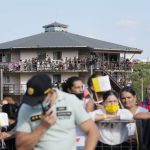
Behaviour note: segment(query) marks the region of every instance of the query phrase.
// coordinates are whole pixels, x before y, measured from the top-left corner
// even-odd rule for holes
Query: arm
[[[86,111],[88,112],[92,112],[94,109],[94,104],[92,100],[88,100],[90,101],[86,104]]]
[[[120,117],[116,115],[104,114],[96,114],[95,119],[95,121],[110,120],[115,120],[120,119]]]
[[[80,126],[80,127],[87,135],[87,139],[85,145],[85,149],[83,150],[95,150],[96,146],[100,136],[99,133],[99,131],[94,122],[90,119],[86,120],[88,121],[83,122]]]
[[[54,113],[50,114],[49,109],[44,116],[43,114],[41,117],[41,124],[30,133],[17,131],[19,132],[16,133],[16,146],[17,150],[30,150],[34,148],[34,147],[38,142],[42,136],[48,129],[51,126],[56,122],[56,114]]]
[[[134,115],[134,119],[139,120],[146,119],[150,119],[150,113],[149,112],[145,113],[140,112],[142,113],[138,113]]]

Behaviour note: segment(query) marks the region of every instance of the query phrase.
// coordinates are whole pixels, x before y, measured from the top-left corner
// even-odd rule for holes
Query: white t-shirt
[[[0,113],[0,128],[3,127],[7,127],[9,125],[9,121],[7,113],[1,112]]]
[[[127,124],[127,125],[129,136],[135,136],[136,134],[136,124],[134,123],[131,123]],[[135,114],[139,113],[140,112],[148,112],[148,110],[142,107],[138,106],[136,111]]]
[[[77,125],[76,128],[76,145],[80,147],[84,147],[85,146],[86,136],[85,132],[82,131],[79,125]],[[82,99],[84,100],[80,100],[80,102],[84,108],[85,110],[86,104],[89,103],[85,100],[87,99]],[[88,100],[89,100],[89,99],[88,98]],[[88,114],[88,113],[87,112],[87,114]]]
[[[115,145],[120,144],[127,140],[128,138],[128,129],[126,125],[126,123],[119,122],[115,123],[101,123],[100,120],[97,124],[100,132],[100,137],[99,141],[100,141],[105,144],[111,145]],[[120,116],[120,120],[132,120],[133,118],[133,114],[129,111],[126,109],[119,109],[117,113],[118,116]],[[91,113],[90,114],[93,120],[95,121],[96,114],[106,114],[106,111],[103,109],[104,110],[101,109],[97,110]]]

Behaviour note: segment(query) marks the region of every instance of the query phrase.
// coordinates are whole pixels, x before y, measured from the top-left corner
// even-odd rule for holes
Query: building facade
[[[14,95],[19,96],[25,93],[26,87],[25,85],[28,79],[34,74],[39,72],[43,72],[48,74],[52,79],[54,85],[64,82],[68,77],[73,76],[78,76],[86,83],[88,78],[94,71],[98,71],[109,75],[116,83],[120,84],[122,80],[128,77],[128,73],[132,72],[132,65],[130,62],[130,58],[135,54],[140,54],[142,51],[138,49],[120,45],[99,40],[71,33],[67,31],[68,26],[60,23],[55,22],[48,25],[43,26],[45,32],[39,34],[8,42],[2,43],[0,45],[0,58],[1,80],[1,97],[8,95]],[[131,57],[127,59],[130,53]]]

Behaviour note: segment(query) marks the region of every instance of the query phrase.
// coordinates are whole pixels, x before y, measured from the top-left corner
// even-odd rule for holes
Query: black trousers
[[[135,143],[125,142],[121,144],[117,145],[108,145],[100,142],[99,141],[95,150],[137,150],[137,144]]]

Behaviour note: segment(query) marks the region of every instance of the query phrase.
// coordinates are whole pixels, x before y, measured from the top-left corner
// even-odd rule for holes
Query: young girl
[[[119,106],[118,98],[117,94],[113,91],[107,91],[103,96],[103,101],[104,99],[103,106],[104,104],[104,109],[100,109],[95,111],[91,113],[91,115],[94,121],[98,122],[99,131],[101,136],[100,137],[98,145],[96,150],[100,150],[103,147],[104,150],[120,150],[121,147],[123,142],[125,142],[128,138],[128,130],[126,126],[126,123],[119,122],[119,120],[132,120],[133,118],[133,114],[129,111],[126,109],[120,109]],[[114,121],[103,122],[103,120],[112,120]],[[115,123],[115,120],[118,120],[118,122],[116,121]],[[127,149],[129,149],[128,147]]]

